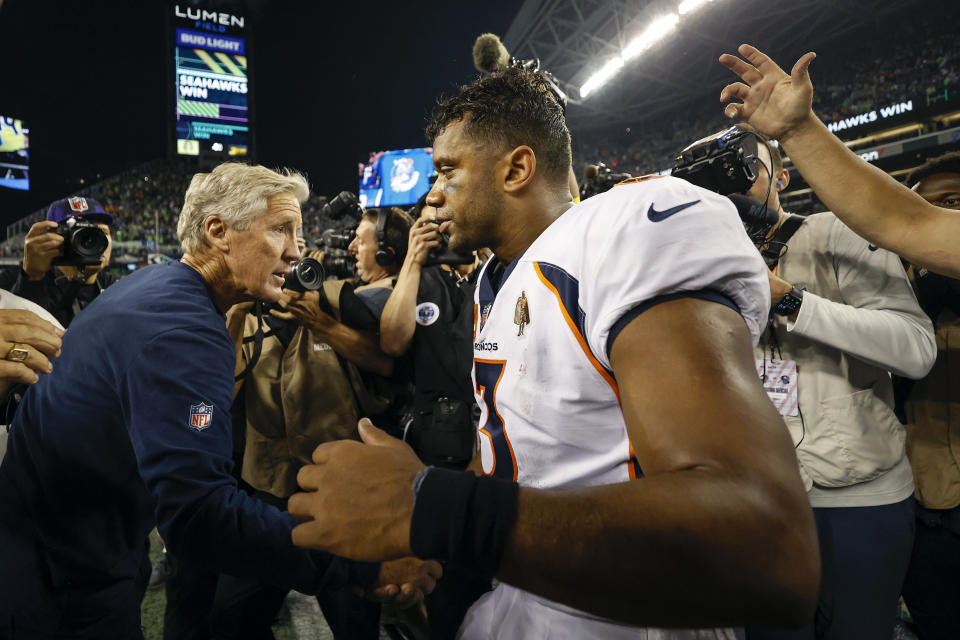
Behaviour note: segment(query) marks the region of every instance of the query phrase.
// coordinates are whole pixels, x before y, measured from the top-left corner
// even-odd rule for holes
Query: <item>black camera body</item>
[[[411,443],[421,460],[428,464],[449,468],[464,468],[474,456],[476,437],[476,428],[469,405],[461,400],[440,396],[429,409],[416,412],[414,416],[414,442]]]
[[[633,177],[631,174],[624,172],[615,172],[608,166],[601,162],[594,164],[588,165],[584,181],[580,188],[580,193],[581,201],[593,196],[598,195],[607,191],[617,184]],[[591,170],[596,167],[596,172]]]
[[[472,252],[466,253],[461,253],[451,250],[449,246],[449,235],[441,233],[440,238],[441,246],[433,249],[429,253],[424,266],[447,265],[457,265],[472,264],[475,258]]]
[[[308,257],[304,257],[293,264],[290,271],[286,274],[283,288],[293,291],[304,292],[308,290],[316,290],[320,289],[325,278],[324,269],[320,262],[315,259]]]
[[[343,191],[323,205],[320,212],[321,215],[330,219],[338,220],[348,213],[355,216],[361,216],[364,209],[360,206],[358,196],[350,191]]]
[[[356,277],[356,260],[351,256],[325,254],[322,265],[326,273],[335,278],[340,279],[351,279]]]
[[[334,249],[347,250],[355,235],[354,231],[339,231],[332,228],[326,230],[322,233],[320,243],[324,247]]]
[[[58,224],[56,228],[50,230],[51,233],[56,233],[62,236],[64,240],[60,256],[53,259],[52,264],[58,266],[74,266],[81,267],[99,265],[109,244],[106,233],[95,223],[76,216],[69,216]]]
[[[734,126],[730,128],[697,141],[682,150],[676,159],[676,165],[671,175],[686,180],[691,183],[722,195],[728,195],[745,192],[753,185],[759,175],[758,141],[756,135]]]

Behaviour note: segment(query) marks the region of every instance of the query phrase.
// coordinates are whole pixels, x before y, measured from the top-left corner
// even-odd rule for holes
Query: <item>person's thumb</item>
[[[802,81],[809,82],[809,66],[816,57],[816,53],[812,52],[808,52],[801,57],[795,64],[791,72],[791,77],[793,81],[798,82]]]
[[[402,442],[392,437],[382,430],[374,426],[368,418],[362,418],[358,424],[358,430],[362,441],[367,444],[378,446],[393,446]]]

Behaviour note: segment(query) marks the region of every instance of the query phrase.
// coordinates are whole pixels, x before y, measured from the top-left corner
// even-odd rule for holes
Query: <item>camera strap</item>
[[[804,216],[792,214],[788,214],[786,218],[778,227],[773,237],[764,247],[761,251],[762,256],[769,269],[773,270],[777,265],[780,258],[784,255],[787,242],[798,230],[805,220]]]
[[[254,304],[254,309],[257,321],[257,329],[255,333],[252,337],[243,339],[243,342],[254,342],[254,347],[250,361],[245,369],[239,374],[235,376],[235,382],[242,380],[250,373],[259,360],[262,350],[262,346],[265,335],[263,327],[263,301],[257,300]]]

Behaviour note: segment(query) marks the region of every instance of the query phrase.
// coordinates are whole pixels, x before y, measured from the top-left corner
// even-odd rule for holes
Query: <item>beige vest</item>
[[[355,438],[358,413],[353,390],[337,355],[330,346],[316,339],[310,330],[299,326],[286,350],[276,335],[263,339],[261,357],[245,380],[246,438],[242,472],[242,479],[257,489],[285,498],[298,490],[296,475],[302,465],[311,463],[312,451],[321,443],[342,439]],[[337,321],[340,283],[334,282],[327,293]],[[247,314],[243,336],[253,336],[257,329],[257,318]],[[254,347],[253,342],[244,344],[243,356],[246,363],[250,361]]]
[[[843,487],[876,479],[895,466],[904,456],[905,430],[895,415],[892,382],[888,372],[847,355],[842,351],[787,331],[784,318],[777,317],[773,329],[784,359],[795,359],[798,369],[798,400],[802,417],[784,417],[795,443],[800,442],[797,453],[802,472],[816,484],[825,487]],[[806,288],[820,297],[844,304],[834,268],[834,256],[827,251],[830,232],[835,220],[833,213],[821,213],[809,216],[788,242],[789,249],[780,261],[778,275],[798,288]],[[770,327],[754,352],[756,359],[770,357]]]

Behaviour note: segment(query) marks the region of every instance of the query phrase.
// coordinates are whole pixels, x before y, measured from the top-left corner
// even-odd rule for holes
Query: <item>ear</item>
[[[781,192],[787,188],[790,182],[790,175],[788,170],[783,169],[775,175],[775,188],[777,192]]]
[[[505,192],[516,194],[529,186],[532,182],[536,172],[536,157],[531,147],[525,145],[521,145],[510,152],[506,157],[506,170],[503,184]]]
[[[222,219],[215,214],[206,218],[203,224],[204,234],[208,245],[223,252],[228,251],[230,242],[227,238],[227,233],[228,227]]]

